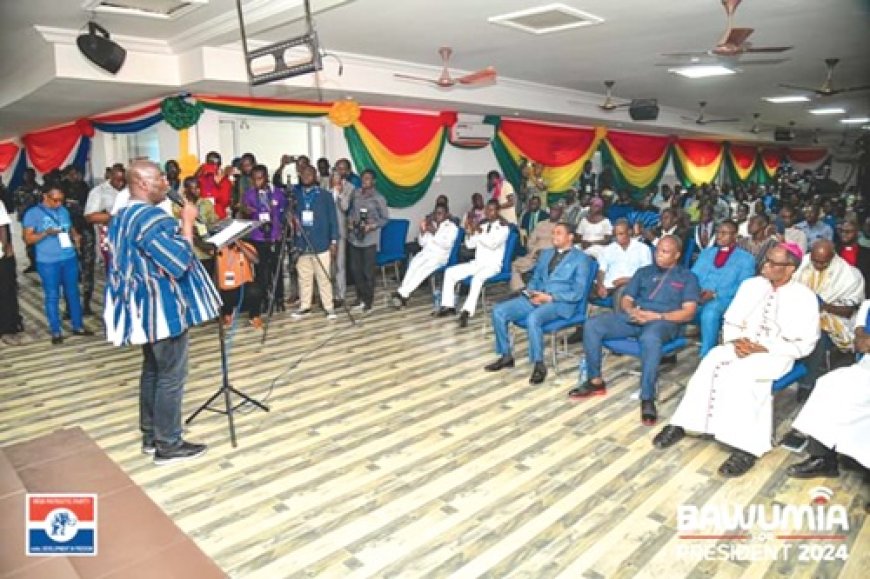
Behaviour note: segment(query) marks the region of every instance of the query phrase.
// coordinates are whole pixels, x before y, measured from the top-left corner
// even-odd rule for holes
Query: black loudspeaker
[[[774,141],[789,141],[793,140],[791,129],[783,127],[776,127],[774,131]]]
[[[629,112],[631,119],[637,121],[656,120],[659,113],[659,109],[656,99],[633,99],[630,104],[629,108]]]
[[[94,22],[88,22],[89,33],[78,35],[77,44],[81,52],[94,64],[113,74],[117,73],[125,61],[126,50],[110,39],[109,33],[103,28]]]

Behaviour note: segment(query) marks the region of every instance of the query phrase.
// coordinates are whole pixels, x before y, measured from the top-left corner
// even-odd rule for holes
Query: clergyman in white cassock
[[[507,241],[511,227],[497,216],[497,206],[493,210],[493,202],[489,201],[486,208],[487,221],[481,224],[477,231],[465,240],[466,247],[475,250],[475,258],[470,262],[456,265],[445,270],[441,302],[442,310],[455,308],[455,284],[468,276],[472,276],[469,292],[462,309],[469,316],[473,316],[484,281],[501,270]]]
[[[396,292],[406,300],[416,288],[437,269],[447,263],[458,233],[458,228],[454,222],[447,218],[447,210],[440,205],[435,212],[435,229],[434,234],[429,223],[422,226],[418,241],[422,249],[411,261],[400,286]]]
[[[866,335],[869,324],[870,300],[864,300],[856,318],[856,332],[855,349],[864,354],[860,361],[850,366],[835,370],[819,378],[812,393],[793,424],[794,428],[813,438],[826,448],[851,457],[864,466],[870,469],[870,355],[866,354],[870,340]]]
[[[670,423],[690,431],[714,435],[717,440],[758,457],[770,450],[772,429],[772,382],[790,371],[794,362],[810,353],[819,337],[818,305],[814,294],[801,284],[791,281],[776,289],[769,280],[760,275],[744,281],[725,314],[723,330],[724,343],[710,351],[689,381],[685,394]],[[765,347],[769,351],[751,354],[740,359],[732,342],[740,338],[746,338]]]

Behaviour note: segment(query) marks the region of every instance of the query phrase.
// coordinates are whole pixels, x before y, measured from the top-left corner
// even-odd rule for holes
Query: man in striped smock
[[[130,201],[111,222],[109,236],[112,258],[106,284],[106,303],[104,316],[108,340],[116,345],[142,345],[144,358],[140,380],[140,427],[143,437],[142,452],[154,455],[154,464],[165,464],[201,456],[206,450],[206,445],[190,443],[182,439],[182,400],[188,365],[188,328],[217,317],[220,304],[219,295],[192,249],[193,225],[197,215],[196,206],[187,203],[181,211],[181,224],[155,205],[164,200],[168,185],[158,166],[150,161],[136,161],[128,171]]]

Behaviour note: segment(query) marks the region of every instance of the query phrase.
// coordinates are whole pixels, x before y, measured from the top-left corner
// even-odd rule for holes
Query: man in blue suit
[[[717,345],[724,314],[734,297],[741,283],[755,275],[755,260],[752,254],[736,245],[737,235],[737,225],[730,219],[719,224],[716,233],[716,245],[702,250],[691,271],[697,276],[700,290],[700,299],[696,320],[700,326],[701,333],[700,358],[704,358],[708,352]]]
[[[535,367],[529,381],[533,384],[540,384],[546,377],[547,371],[543,361],[544,344],[543,327],[549,321],[568,318],[573,315],[579,302],[584,301],[593,260],[581,251],[573,247],[573,232],[568,224],[560,223],[553,228],[553,248],[542,250],[529,285],[522,294],[499,304],[493,309],[492,320],[496,336],[496,352],[501,357],[484,368],[488,371],[496,371],[514,366],[509,335],[509,325],[513,321],[526,319],[529,347],[529,358]]]

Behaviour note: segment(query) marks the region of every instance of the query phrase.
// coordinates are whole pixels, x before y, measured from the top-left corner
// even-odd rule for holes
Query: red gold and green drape
[[[674,167],[678,178],[684,186],[699,185],[706,183],[713,183],[717,177],[724,155],[724,144],[721,142],[678,138],[674,143]]]
[[[616,188],[634,191],[643,190],[657,185],[665,169],[670,152],[671,137],[630,133],[621,131],[608,131],[600,147],[603,164],[612,166]]]
[[[763,148],[759,150],[759,161],[758,182],[762,184],[772,182],[780,165],[783,153],[779,148],[773,149]]]
[[[725,164],[731,184],[745,184],[751,181],[755,178],[759,163],[758,162],[759,153],[757,147],[752,146],[738,145],[729,143],[727,147],[726,164]]]
[[[250,97],[231,97],[196,95],[196,101],[202,104],[207,109],[228,113],[261,116],[274,116],[321,117],[327,115],[332,107],[333,103],[325,103]]]
[[[785,155],[794,169],[800,172],[807,170],[815,171],[827,161],[830,155],[828,149],[818,147],[810,148],[789,147],[785,149]]]
[[[449,113],[435,114],[422,114],[372,109],[361,109],[348,101],[341,110],[330,113],[330,119],[336,124],[343,127],[348,146],[357,170],[372,169],[377,174],[377,189],[384,195],[390,207],[407,207],[413,205],[425,195],[435,177],[450,126],[455,120],[455,114]]]
[[[543,177],[548,184],[550,193],[557,194],[567,191],[577,180],[583,168],[584,163],[591,158],[607,131],[604,127],[591,128],[571,127],[513,120],[500,120],[493,144],[495,154],[504,175],[516,187],[520,186],[519,163],[524,158],[544,166]]]

